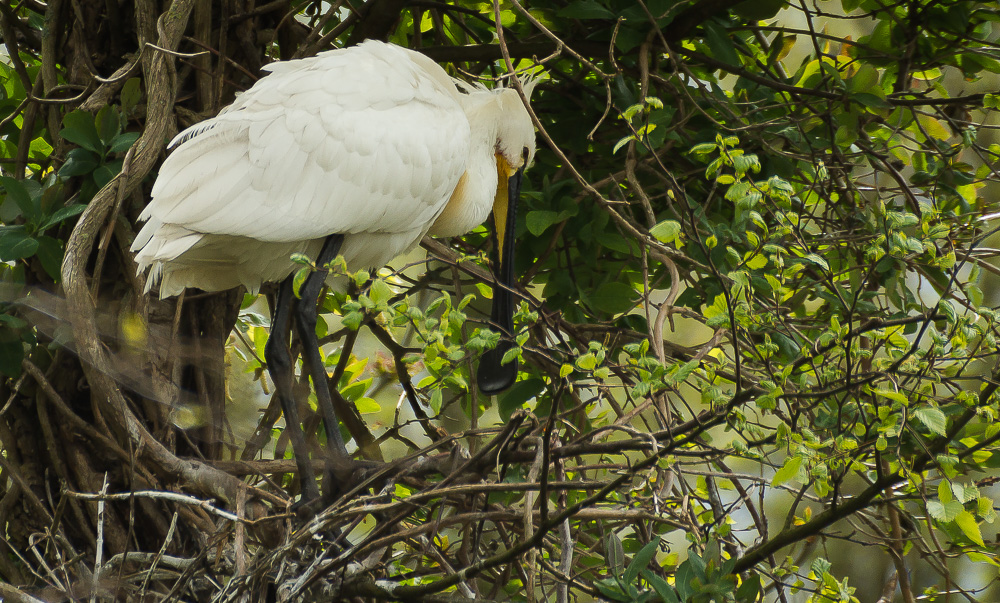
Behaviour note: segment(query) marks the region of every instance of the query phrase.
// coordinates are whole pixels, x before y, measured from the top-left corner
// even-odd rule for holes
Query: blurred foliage
[[[518,384],[495,399],[477,393],[474,364],[500,337],[488,328],[490,225],[453,240],[427,264],[348,273],[324,300],[320,331],[331,381],[358,417],[343,428],[366,458],[378,459],[449,442],[461,430],[472,453],[503,425],[531,419],[482,472],[496,483],[536,486],[486,494],[471,508],[514,516],[444,529],[430,540],[395,542],[380,576],[423,597],[459,569],[514,549],[514,561],[494,563],[469,582],[479,594],[535,601],[575,596],[624,601],[791,601],[936,600],[957,587],[953,558],[992,568],[965,595],[990,589],[1000,563],[995,544],[998,401],[997,310],[984,277],[1000,274],[989,240],[998,214],[997,128],[1000,6],[962,0],[784,2],[724,0],[558,0],[430,3],[371,0],[361,12],[310,0],[196,9],[177,59],[175,131],[213,114],[253,82],[260,65],[376,37],[423,50],[459,78],[480,77],[491,86],[512,67],[539,81],[530,101],[541,130],[517,219],[518,331],[506,359],[521,362]],[[89,261],[92,289],[110,317],[127,308],[142,316],[152,337],[165,324],[170,335],[133,351],[134,338],[110,328],[103,343],[122,359],[115,376],[132,394],[133,412],[180,457],[281,459],[286,453],[274,411],[264,412],[252,443],[178,429],[170,408],[138,385],[134,372],[164,374],[196,404],[223,403],[229,390],[198,372],[210,364],[176,344],[178,334],[206,338],[203,347],[253,376],[269,392],[261,360],[269,322],[256,297],[167,302],[146,299],[127,249],[154,175],[133,191],[123,191],[131,155],[149,120],[146,73],[127,66],[158,50],[144,44],[159,3],[85,3],[88,19],[51,0],[3,4],[0,14],[9,58],[0,64],[0,272],[6,305],[0,316],[0,371],[4,376],[4,500],[31,510],[7,515],[0,574],[8,583],[38,586],[17,554],[48,521],[14,525],[28,513],[54,512],[60,490],[97,491],[107,470],[118,491],[141,488],[92,434],[67,437],[49,413],[70,412],[128,442],[112,414],[88,393],[80,363],[62,348],[67,310],[35,293],[58,291],[63,254],[77,217],[102,190],[123,190]],[[859,585],[848,560],[870,546],[884,552],[886,582]],[[158,550],[170,520],[147,508],[154,534],[111,543],[132,550]],[[410,508],[409,520],[424,526],[446,507],[440,501]],[[78,528],[64,536],[80,550],[93,551],[95,527]],[[433,484],[400,482],[392,497],[399,505]],[[96,510],[69,502],[80,525],[96,526]],[[223,335],[213,347],[200,320],[217,322]],[[517,507],[539,505],[530,534]],[[186,556],[200,552],[193,537],[178,546]],[[88,41],[52,47],[48,37]],[[387,592],[357,587],[355,593],[387,598]],[[548,481],[588,483],[546,490]],[[56,411],[47,386],[65,401]],[[215,315],[197,303],[217,303]]]

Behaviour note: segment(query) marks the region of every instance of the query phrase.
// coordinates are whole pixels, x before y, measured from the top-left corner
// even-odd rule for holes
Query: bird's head
[[[516,89],[510,88],[495,90],[497,109],[497,133],[496,152],[498,160],[502,159],[507,165],[509,178],[515,172],[532,164],[535,152],[535,130],[530,116]],[[532,87],[530,83],[522,88],[528,96]]]

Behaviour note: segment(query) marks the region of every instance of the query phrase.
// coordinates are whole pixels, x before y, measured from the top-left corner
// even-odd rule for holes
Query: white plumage
[[[263,282],[280,281],[296,268],[289,258],[296,251],[315,258],[327,235],[345,234],[340,251],[352,268],[379,267],[418,242],[424,234],[458,235],[485,221],[506,179],[530,161],[535,149],[532,123],[515,90],[488,90],[461,85],[425,55],[373,40],[352,48],[326,52],[309,59],[273,63],[264,69],[270,72],[216,117],[185,130],[169,144],[176,148],[161,167],[149,204],[139,218],[146,221],[133,245],[140,272],[151,266],[147,287],[159,282],[161,298],[179,293],[188,286],[214,292],[242,285],[255,292]]]

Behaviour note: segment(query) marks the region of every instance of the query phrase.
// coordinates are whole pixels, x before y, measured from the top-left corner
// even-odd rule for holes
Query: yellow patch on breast
[[[461,216],[460,212],[464,211],[464,204],[466,200],[466,189],[468,185],[469,176],[468,172],[464,172],[460,178],[444,209],[435,221],[431,229],[432,233],[442,231],[449,232],[456,230],[452,225],[461,220]]]

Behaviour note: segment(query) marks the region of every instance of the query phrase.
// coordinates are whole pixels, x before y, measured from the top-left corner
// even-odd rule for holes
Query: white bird
[[[425,234],[454,237],[482,224],[493,211],[500,263],[492,320],[509,336],[512,330],[513,220],[522,174],[535,152],[534,129],[529,115],[516,90],[473,87],[454,79],[425,55],[387,43],[368,41],[358,46],[321,53],[313,58],[273,63],[263,68],[270,72],[215,117],[181,132],[168,146],[176,148],[163,164],[141,219],[146,221],[132,246],[140,272],[150,268],[147,289],[158,283],[160,297],[174,296],[190,286],[214,292],[242,285],[256,292],[264,282],[281,282],[265,357],[284,410],[306,498],[318,497],[291,391],[292,367],[288,343],[294,253],[307,254],[320,267],[301,288],[295,320],[334,456],[347,458],[315,339],[316,300],[328,273],[321,268],[340,253],[350,269],[378,267],[417,244]],[[481,388],[489,394],[512,384],[517,367],[499,364],[508,342],[484,356],[479,373]]]

